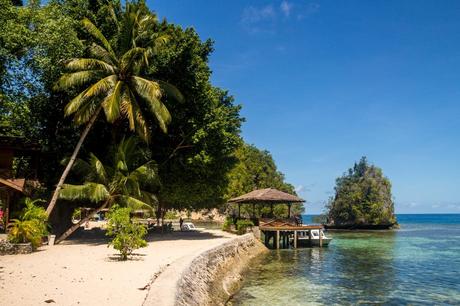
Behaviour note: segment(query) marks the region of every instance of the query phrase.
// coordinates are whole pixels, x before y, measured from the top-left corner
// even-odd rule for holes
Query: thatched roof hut
[[[252,191],[248,193],[232,199],[227,202],[232,203],[263,203],[270,204],[274,203],[278,204],[287,203],[301,203],[306,201],[294,195],[289,194],[273,188],[267,188],[265,189],[261,189]]]
[[[253,204],[253,215],[254,213],[254,204],[267,204],[271,205],[271,213],[273,216],[273,204],[288,204],[288,219],[291,215],[291,205],[294,203],[302,203],[306,201],[294,195],[272,188],[266,188],[252,191],[248,193],[235,198],[230,199],[228,202],[234,204],[238,204],[238,219],[240,216],[241,204]]]

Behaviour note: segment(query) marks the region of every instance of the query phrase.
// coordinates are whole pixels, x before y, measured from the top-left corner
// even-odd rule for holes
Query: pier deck
[[[259,229],[263,236],[263,241],[266,246],[278,249],[283,248],[287,248],[291,247],[296,248],[298,247],[298,241],[299,237],[298,232],[308,232],[310,243],[312,239],[311,230],[323,230],[323,225],[307,225],[297,224],[290,219],[259,219]],[[319,235],[319,246],[322,247],[323,245],[322,237],[323,236]],[[290,243],[291,238],[293,241],[292,246]]]

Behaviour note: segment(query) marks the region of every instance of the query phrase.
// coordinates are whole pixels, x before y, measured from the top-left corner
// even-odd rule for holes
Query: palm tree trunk
[[[95,210],[91,211],[86,217],[82,219],[76,224],[72,226],[58,238],[55,242],[56,245],[64,240],[74,232],[83,224],[88,221],[91,217],[93,215],[99,212],[105,208],[106,208],[109,203],[110,199],[110,198],[104,202],[104,204]]]
[[[91,118],[80,137],[80,138],[67,165],[57,185],[50,202],[46,210],[47,215],[50,216],[51,213],[56,205],[60,190],[61,190],[66,178],[70,171],[74,163],[83,143],[87,136],[90,130],[97,118],[101,110],[101,107],[99,107]]]

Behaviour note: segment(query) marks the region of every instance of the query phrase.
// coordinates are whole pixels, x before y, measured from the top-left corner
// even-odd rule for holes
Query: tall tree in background
[[[118,22],[119,30],[114,47],[95,25],[88,19],[83,19],[83,25],[87,32],[93,37],[94,41],[89,48],[91,57],[72,60],[65,65],[71,72],[62,76],[56,85],[57,89],[63,90],[87,84],[91,84],[71,101],[64,110],[67,116],[73,115],[76,124],[87,124],[84,129],[70,159],[57,185],[47,209],[48,216],[51,213],[57,201],[59,193],[85,139],[100,113],[103,109],[107,122],[113,123],[123,117],[128,120],[130,131],[136,131],[146,142],[150,137],[150,129],[145,118],[145,111],[153,114],[159,127],[166,133],[171,117],[167,108],[160,100],[164,91],[182,101],[181,93],[172,85],[165,82],[151,80],[141,77],[143,71],[159,44],[165,41],[165,37],[155,35],[148,31],[156,21],[154,17],[135,5],[128,4],[122,19]]]
[[[330,222],[339,225],[352,225],[357,224],[370,225],[393,224],[397,221],[394,214],[394,205],[391,192],[391,184],[388,178],[385,177],[381,169],[368,163],[366,157],[362,157],[360,161],[350,168],[346,174],[336,179],[335,196],[330,201],[328,205],[328,215]]]
[[[238,161],[235,167],[228,173],[228,186],[226,198],[229,199],[247,193],[256,189],[273,188],[292,194],[296,194],[294,188],[291,184],[285,182],[284,174],[278,171],[272,156],[268,151],[259,149],[253,145],[244,144],[237,149],[235,154]],[[287,209],[286,205],[275,205],[274,212],[275,216],[285,217],[287,213]],[[292,214],[301,214],[304,210],[303,204],[292,204]],[[262,205],[257,205],[258,214],[266,213],[270,213],[270,208]],[[244,213],[252,214],[251,209],[247,206],[243,206],[241,211]]]

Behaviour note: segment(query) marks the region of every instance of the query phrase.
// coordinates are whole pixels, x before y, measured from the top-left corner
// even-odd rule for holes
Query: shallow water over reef
[[[399,215],[398,220],[402,228],[396,231],[368,232],[329,232],[327,236],[332,236],[333,240],[328,248],[309,248],[293,250],[275,250],[253,263],[245,278],[242,290],[230,301],[234,305],[351,305],[359,304],[366,305],[384,304],[389,305],[460,305],[460,215],[450,215]]]

